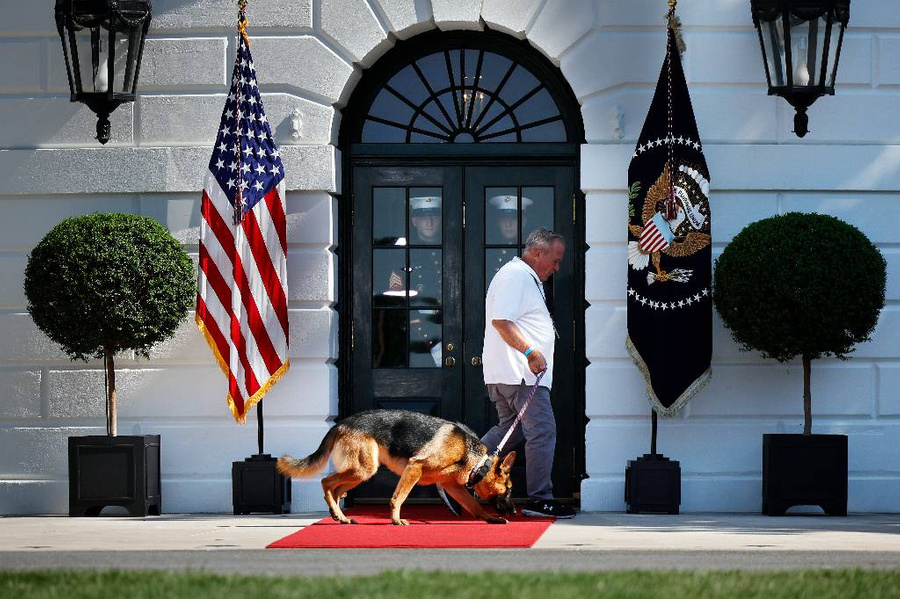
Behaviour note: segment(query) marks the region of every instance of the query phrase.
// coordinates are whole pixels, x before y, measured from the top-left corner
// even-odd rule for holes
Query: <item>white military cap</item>
[[[424,213],[434,211],[440,214],[441,206],[441,196],[417,196],[415,197],[410,197],[410,207],[413,212]]]
[[[491,205],[502,211],[513,211],[517,210],[517,196],[501,194],[493,196],[488,200]],[[522,208],[525,209],[533,203],[532,199],[522,196]]]

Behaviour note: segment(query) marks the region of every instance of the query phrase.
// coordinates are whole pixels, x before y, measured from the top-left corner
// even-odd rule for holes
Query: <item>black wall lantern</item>
[[[110,139],[110,125],[109,116],[121,103],[134,101],[144,41],[151,21],[151,4],[149,0],[56,0],[56,21],[63,48],[71,94],[71,102],[83,102],[98,116],[97,139],[104,144]]]
[[[794,131],[798,137],[804,137],[808,130],[807,108],[821,95],[834,95],[834,86],[844,31],[849,19],[849,0],[751,0],[752,17],[759,34],[770,94],[783,97],[795,108]]]

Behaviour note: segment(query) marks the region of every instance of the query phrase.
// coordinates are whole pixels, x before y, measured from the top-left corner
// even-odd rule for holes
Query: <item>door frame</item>
[[[347,358],[351,344],[353,269],[348,260],[353,254],[353,227],[357,225],[352,208],[353,172],[355,167],[476,166],[516,166],[531,165],[572,167],[574,174],[573,212],[575,237],[567,246],[574,256],[573,306],[575,318],[575,375],[572,388],[575,413],[577,417],[573,462],[573,498],[579,499],[579,481],[587,477],[585,466],[585,432],[588,419],[585,410],[585,370],[589,363],[585,355],[585,311],[589,305],[584,299],[585,271],[585,197],[580,188],[580,145],[572,143],[520,143],[500,144],[353,144],[342,153],[342,193],[337,200],[338,246],[335,250],[338,263],[338,301],[334,308],[338,313],[339,328],[338,337],[339,349],[336,364],[338,371],[338,418],[352,414],[352,399],[353,381]]]

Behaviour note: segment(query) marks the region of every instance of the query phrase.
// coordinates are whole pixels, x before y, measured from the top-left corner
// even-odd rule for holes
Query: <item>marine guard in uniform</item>
[[[493,223],[496,229],[488,238],[488,242],[513,246],[508,248],[502,248],[497,252],[494,264],[489,266],[486,281],[489,283],[500,268],[518,254],[518,235],[519,231],[518,206],[518,197],[513,194],[503,194],[489,197],[488,204],[493,207]],[[533,203],[532,199],[522,196],[522,230],[526,228],[527,218],[526,208]]]
[[[440,367],[442,359],[442,311],[438,308],[442,307],[442,252],[440,247],[415,248],[416,245],[431,246],[440,246],[442,239],[442,204],[440,196],[416,196],[410,198],[410,250],[409,279],[411,308],[409,318],[410,334],[409,367]]]

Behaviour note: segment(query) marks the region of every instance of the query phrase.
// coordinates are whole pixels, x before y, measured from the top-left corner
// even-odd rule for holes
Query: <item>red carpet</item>
[[[391,523],[388,505],[374,506],[359,506],[345,510],[345,515],[357,521],[356,525],[342,525],[328,517],[270,544],[266,548],[516,548],[531,547],[553,522],[553,518],[537,518],[518,515],[507,518],[510,522],[505,525],[494,525],[466,516],[459,518],[452,515],[445,507],[436,505],[407,505],[402,509],[401,516],[409,522],[410,526],[396,526]]]

